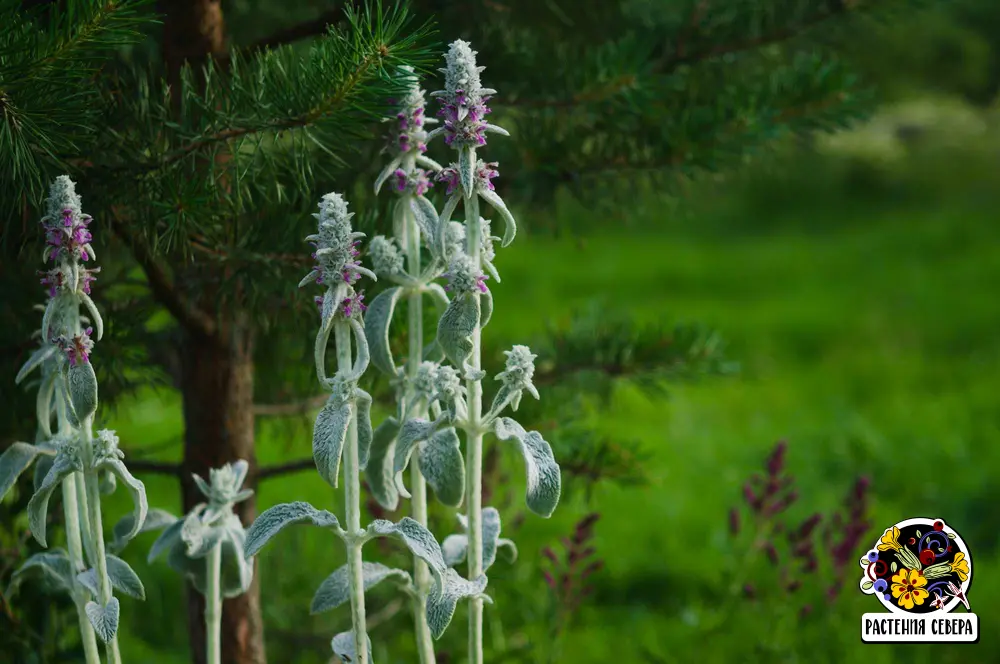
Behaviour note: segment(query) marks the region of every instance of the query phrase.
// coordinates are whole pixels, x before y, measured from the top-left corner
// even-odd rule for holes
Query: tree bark
[[[215,341],[188,334],[181,346],[182,393],[185,425],[182,488],[185,513],[204,499],[191,478],[192,472],[207,478],[210,469],[238,459],[245,459],[250,467],[247,484],[252,487],[255,483],[257,465],[254,450],[253,383],[253,335],[248,326],[224,326],[225,339]],[[253,583],[245,595],[224,601],[222,623],[222,660],[224,664],[262,664],[266,663],[258,579],[255,572]],[[204,600],[198,592],[189,587],[188,623],[193,663],[205,663]],[[236,506],[243,525],[249,526],[255,516],[255,501],[251,498]]]
[[[253,329],[244,319],[237,305],[220,315],[218,333],[211,339],[188,330],[180,344],[180,374],[185,425],[182,487],[184,510],[189,510],[204,500],[191,479],[192,472],[207,478],[210,469],[240,459],[246,460],[250,467],[246,484],[251,489],[256,483],[256,460],[254,450],[253,380]],[[227,54],[226,31],[220,0],[160,0],[158,8],[164,18],[162,51],[168,83],[177,91],[180,70],[185,62],[197,68],[210,56],[223,60]],[[224,664],[266,664],[258,578],[256,574],[247,593],[223,602],[222,631],[222,660]],[[205,663],[204,599],[189,586],[188,621],[192,661],[196,664]],[[256,514],[255,498],[251,498],[236,506],[243,525],[249,526]],[[202,291],[199,306],[211,312],[217,304],[209,288]]]

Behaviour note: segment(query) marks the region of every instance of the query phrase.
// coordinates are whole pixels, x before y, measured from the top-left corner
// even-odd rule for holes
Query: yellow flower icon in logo
[[[924,601],[929,595],[928,591],[923,587],[927,585],[927,580],[919,570],[902,568],[892,579],[891,591],[899,606],[911,611],[915,605],[922,605]],[[898,538],[898,529],[895,530]]]
[[[951,571],[957,573],[961,581],[963,582],[967,580],[969,573],[969,566],[964,553],[958,551],[950,565]]]
[[[900,529],[894,526],[883,534],[877,547],[881,551],[885,551],[892,550],[899,551],[900,547],[898,540],[900,533]]]

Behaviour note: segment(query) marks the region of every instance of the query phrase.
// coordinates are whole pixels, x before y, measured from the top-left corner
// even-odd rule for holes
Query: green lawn
[[[668,400],[652,400],[623,384],[599,422],[611,434],[640,440],[651,454],[648,487],[601,486],[592,499],[600,513],[596,545],[607,566],[596,578],[597,591],[574,622],[559,662],[966,662],[1000,661],[1000,615],[987,600],[999,591],[1000,459],[1000,231],[989,208],[950,204],[898,205],[825,212],[778,210],[782,223],[762,225],[736,215],[707,226],[617,234],[613,220],[583,241],[525,236],[499,254],[502,284],[493,286],[497,312],[486,333],[514,344],[541,332],[546,322],[596,298],[646,321],[685,319],[702,321],[721,330],[742,366],[741,375],[672,388]],[[730,602],[726,595],[742,552],[727,536],[726,513],[739,499],[741,485],[779,438],[789,442],[789,464],[802,493],[791,514],[800,517],[838,507],[857,474],[871,476],[874,528],[862,547],[871,546],[880,529],[911,515],[941,516],[960,531],[975,557],[976,573],[970,599],[982,622],[982,641],[976,646],[862,646],[859,635],[860,613],[876,610],[873,599],[861,596],[853,567],[836,606],[826,607],[820,596],[826,583],[809,585],[795,597]],[[324,643],[301,634],[331,635],[348,624],[347,612],[310,619],[307,602],[322,577],[343,562],[334,542],[306,529],[284,534],[260,556],[271,653],[275,662],[323,662],[318,655],[293,656],[295,650],[323,653]],[[490,577],[503,627],[488,623],[487,643],[529,648],[535,653],[496,661],[544,662],[545,588],[537,562],[540,548],[568,533],[587,507],[570,500],[548,522],[531,517],[517,535],[522,558],[514,568],[500,561]],[[144,538],[128,552],[151,595],[143,606],[127,601],[123,613],[145,641],[129,636],[123,647],[129,661],[184,662],[180,590],[162,563],[148,567],[143,560]],[[159,445],[179,434],[178,404],[170,397],[124,409],[115,423],[125,446]],[[329,505],[333,494],[314,473],[269,481],[260,491],[260,509],[293,498]],[[309,454],[309,434],[280,435],[265,429],[259,438],[262,464]],[[177,511],[177,492],[169,480],[149,478],[150,503]],[[462,608],[443,643],[460,662],[465,633]],[[396,640],[391,651],[380,643],[375,655],[380,664],[412,662]],[[768,571],[757,563],[739,571],[765,587]],[[392,629],[407,629],[403,614],[372,634],[378,642]],[[812,615],[800,621],[797,610],[806,601],[816,604]],[[373,603],[386,603],[390,596],[375,594]]]

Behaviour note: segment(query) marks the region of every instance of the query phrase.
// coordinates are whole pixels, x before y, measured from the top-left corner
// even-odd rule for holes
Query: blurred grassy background
[[[490,572],[496,606],[488,612],[486,636],[493,662],[1000,662],[1000,616],[988,599],[999,593],[1000,451],[1000,297],[1000,133],[995,112],[933,99],[888,108],[869,125],[804,151],[797,145],[727,181],[708,180],[690,188],[680,205],[649,194],[616,211],[594,211],[563,197],[553,211],[517,210],[527,232],[496,261],[504,281],[494,286],[497,316],[484,333],[506,344],[523,342],[587,302],[628,310],[640,320],[693,319],[721,329],[742,369],[739,375],[670,387],[666,395],[652,397],[624,381],[605,408],[588,413],[610,436],[641,440],[650,481],[643,486],[598,485],[590,499],[575,495],[549,520],[529,519],[514,533],[522,558],[514,567],[501,560]],[[801,495],[789,511],[793,521],[839,508],[859,474],[871,478],[871,529],[859,546],[857,557],[894,521],[919,515],[943,518],[963,535],[976,561],[970,601],[981,618],[982,639],[976,646],[869,646],[859,642],[860,613],[876,609],[858,590],[853,559],[836,603],[823,598],[833,572],[825,562],[794,595],[781,592],[768,562],[745,558],[746,540],[729,536],[726,512],[741,501],[741,486],[779,439],[788,440],[788,463]],[[291,529],[260,555],[269,652],[273,662],[328,662],[328,636],[350,623],[347,611],[310,618],[309,600],[320,579],[342,563],[340,550],[316,531]],[[154,535],[146,535],[124,554],[147,584],[148,601],[124,611],[123,650],[128,662],[186,662],[182,584],[163,566],[142,560]],[[590,509],[601,513],[593,544],[606,567],[592,578],[595,588],[560,639],[550,632],[555,604],[543,579],[541,549],[572,533],[574,523]],[[112,425],[131,446],[165,459],[179,458],[180,412],[176,394],[146,394],[118,412]],[[336,507],[338,498],[311,472],[264,482],[259,509],[294,498]],[[309,454],[308,424],[298,430],[261,428],[258,453],[262,465]],[[408,663],[409,616],[403,610],[372,630],[377,662]],[[173,479],[147,478],[150,504],[179,512],[179,499]],[[461,608],[439,648],[462,662],[465,611]],[[372,593],[370,615],[392,603],[391,594]],[[757,599],[742,598],[735,580],[755,583]],[[568,233],[546,233],[553,216]],[[443,511],[431,530],[449,532]],[[521,461],[504,456],[517,479]]]

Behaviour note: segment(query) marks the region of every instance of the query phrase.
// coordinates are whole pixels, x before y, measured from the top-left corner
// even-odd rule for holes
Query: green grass
[[[623,383],[599,421],[610,435],[640,440],[651,455],[648,487],[600,486],[590,506],[604,514],[596,529],[596,548],[608,565],[596,578],[597,591],[564,638],[559,662],[983,662],[1000,660],[1000,615],[989,602],[1000,590],[1000,482],[1000,296],[1000,233],[993,210],[949,200],[928,203],[925,195],[919,204],[825,206],[787,205],[757,224],[735,205],[693,224],[658,224],[656,205],[644,204],[640,229],[618,238],[612,225],[579,239],[524,236],[497,259],[503,282],[493,286],[497,314],[485,333],[510,344],[527,339],[594,298],[628,311],[639,321],[694,319],[721,329],[743,369],[740,375],[671,388],[668,399],[651,399]],[[801,498],[791,511],[796,517],[837,508],[857,475],[872,478],[872,544],[881,528],[918,514],[944,518],[963,535],[975,559],[976,573],[970,599],[981,620],[982,642],[974,646],[872,646],[859,643],[860,614],[877,609],[861,594],[852,568],[838,603],[828,608],[820,597],[828,580],[815,579],[794,597],[730,603],[726,594],[743,552],[726,534],[726,512],[739,501],[741,485],[779,438],[788,440],[790,471],[797,477]],[[260,555],[271,658],[277,662],[320,662],[324,639],[304,639],[302,632],[329,636],[349,624],[346,611],[310,619],[307,602],[320,579],[343,562],[335,541],[307,529],[286,532]],[[530,517],[517,535],[522,560],[513,568],[500,561],[490,573],[503,630],[488,620],[487,643],[530,653],[493,661],[543,662],[551,648],[546,636],[547,601],[538,561],[540,548],[568,532],[587,507],[578,498],[565,503],[548,522]],[[180,586],[162,564],[146,566],[143,539],[127,552],[151,595],[143,606],[127,601],[124,651],[130,661],[183,662],[185,637]],[[124,444],[135,450],[179,435],[179,402],[169,395],[124,409],[115,422]],[[259,492],[259,509],[294,498],[337,505],[334,493],[313,473],[268,481]],[[265,428],[259,434],[261,464],[309,455],[308,429],[291,436]],[[409,629],[405,612],[373,632],[378,662],[409,662],[402,637],[385,646],[386,631]],[[170,480],[149,478],[150,504],[178,510],[179,497]],[[462,608],[441,644],[460,662],[465,634]],[[766,587],[768,571],[756,564],[742,571]],[[810,618],[798,620],[798,609],[806,601],[815,605]],[[391,596],[374,593],[372,613]],[[293,641],[274,639],[278,631],[299,636]],[[448,532],[443,511],[436,526]]]

